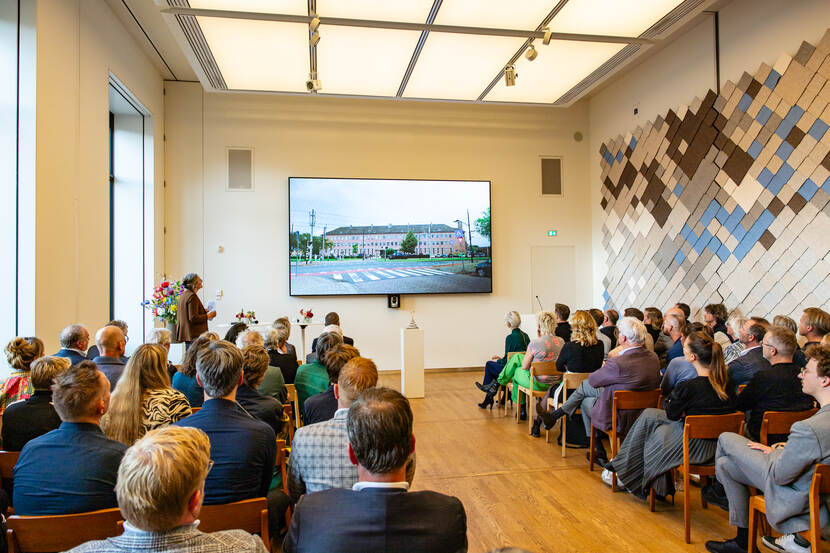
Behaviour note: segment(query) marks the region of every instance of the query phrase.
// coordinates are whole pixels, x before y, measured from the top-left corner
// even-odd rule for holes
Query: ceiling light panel
[[[203,17],[197,17],[198,22],[225,81],[229,89],[272,91],[304,91],[309,70],[308,41],[308,26],[304,24]]]
[[[579,42],[575,41],[551,41],[549,46],[538,45],[538,56],[533,62],[529,61],[522,55],[515,64],[517,75],[515,86],[507,87],[501,78],[485,98],[485,101],[552,103],[626,45],[620,44]]]
[[[551,21],[550,28],[555,32],[610,35],[634,37],[638,36],[684,1],[682,0],[569,0]]]
[[[323,18],[328,17],[404,22],[411,23],[425,23],[434,0],[408,0],[404,1],[374,0],[317,0],[316,6],[318,15]]]
[[[436,24],[496,28],[528,30],[535,30],[556,3],[549,0],[524,0],[516,2],[507,2],[503,0],[443,0],[435,21]]]
[[[272,13],[294,15],[307,15],[307,1],[301,0],[189,0],[189,4],[191,8],[237,11],[241,12],[264,13]]]
[[[414,98],[475,100],[490,82],[495,74],[503,69],[504,65],[524,42],[522,38],[485,36],[430,32],[404,92],[405,97]]]
[[[367,95],[376,96],[395,96],[421,33],[417,31],[405,31],[320,25],[321,40],[317,47],[317,70],[322,83],[322,93]]]

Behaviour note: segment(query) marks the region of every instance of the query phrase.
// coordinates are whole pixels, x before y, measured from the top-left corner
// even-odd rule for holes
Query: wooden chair
[[[620,431],[620,411],[635,410],[642,410],[648,408],[658,408],[660,404],[662,393],[660,389],[646,391],[627,391],[619,390],[614,392],[612,403],[612,425],[610,438],[611,456],[612,459],[617,455],[620,443],[625,436]],[[612,473],[612,492],[617,492],[617,486],[616,473]],[[593,442],[594,430],[592,425],[591,431],[592,435],[591,457],[593,458],[595,454],[593,450]],[[589,467],[592,471],[593,466]]]
[[[530,379],[530,387],[518,386],[519,405],[516,410],[516,417],[517,423],[520,422],[520,408],[522,395],[527,396],[526,409],[527,410],[528,430],[532,430],[532,423],[534,418],[532,414],[533,405],[532,400],[534,397],[539,398],[543,397],[547,390],[538,390],[534,389],[535,376],[552,376],[561,375],[565,374],[557,369],[555,361],[545,361],[543,362],[531,362],[531,366],[529,371]]]
[[[283,424],[287,425],[288,429],[289,439],[289,444],[293,444],[294,432],[293,408],[294,407],[287,402],[283,407]]]
[[[821,495],[830,493],[830,465],[817,464],[814,469],[809,492],[809,509],[810,529],[800,533],[811,543],[811,551],[816,553],[821,551],[821,528],[820,519]],[[766,520],[761,518],[765,515],[765,498],[761,495],[750,496],[749,510],[748,551],[752,552],[756,550],[759,523]]]
[[[506,386],[499,386],[499,391],[495,399],[496,404],[497,408],[501,406],[501,401],[504,400],[505,402],[505,409],[508,401],[512,404],[512,395],[508,393],[509,391],[509,384]],[[520,353],[526,353],[524,352],[508,352],[506,361],[509,361],[515,354]]]
[[[294,414],[294,419],[297,430],[302,426],[302,421],[300,415],[299,408],[300,410],[296,389],[294,384],[286,384],[286,388],[288,401],[293,404]]]
[[[107,509],[78,514],[43,516],[24,516],[14,515],[7,518],[7,538],[10,553],[35,553],[64,551],[91,540],[100,540],[120,535],[123,531],[118,522],[124,520],[119,508]]]
[[[5,490],[11,500],[13,496],[13,469],[17,462],[20,454],[20,452],[8,451],[0,451],[0,480],[3,490]],[[9,506],[7,513],[10,514],[14,514],[13,506]]]
[[[590,373],[566,373],[563,376],[562,403],[566,402],[569,389],[575,389],[579,387],[581,383],[589,377]],[[566,457],[566,418],[568,417],[564,416],[560,419],[561,423],[560,427],[561,453],[562,458]],[[556,402],[555,398],[549,397],[547,407],[556,407]],[[550,442],[550,430],[546,430],[546,442]],[[578,408],[574,414],[582,412]]]
[[[792,424],[810,417],[818,411],[815,408],[803,411],[765,411],[762,421],[760,433],[760,442],[765,445],[769,445],[769,435],[776,435],[789,434]]]
[[[203,505],[199,518],[199,530],[203,532],[213,532],[223,530],[240,529],[252,533],[260,534],[262,541],[266,544],[266,548],[270,547],[270,539],[268,527],[268,508],[266,498],[260,497],[226,504],[212,505]]]
[[[715,465],[698,465],[690,464],[689,457],[689,447],[691,439],[717,439],[723,432],[731,432],[742,434],[745,415],[739,412],[722,415],[695,415],[687,416],[685,420],[683,439],[683,463],[679,468],[683,474],[684,506],[684,535],[686,543],[691,543],[690,536],[690,475],[694,473],[701,477],[701,485],[704,479],[715,475]],[[653,487],[649,492],[649,509],[654,512],[654,503],[655,497]],[[703,508],[707,508],[707,503],[701,494],[701,501]]]
[[[194,414],[200,411],[201,409],[201,407],[191,407],[191,414]]]
[[[746,387],[748,385],[746,384],[742,384],[737,387],[737,394],[740,395]]]

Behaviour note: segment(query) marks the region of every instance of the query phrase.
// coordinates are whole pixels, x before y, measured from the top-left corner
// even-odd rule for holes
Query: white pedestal
[[[408,398],[424,398],[424,331],[420,329],[409,329],[403,328],[401,332],[401,390],[403,395]]]

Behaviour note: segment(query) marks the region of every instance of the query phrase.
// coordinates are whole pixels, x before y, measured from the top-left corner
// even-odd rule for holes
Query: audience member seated
[[[728,330],[725,324],[728,318],[728,312],[724,304],[720,303],[716,304],[709,304],[704,307],[704,323],[712,329],[714,334],[714,338],[720,345],[723,350],[733,342],[728,335]]]
[[[281,404],[287,401],[287,392],[282,372],[279,368],[269,365],[257,390],[262,395],[276,398]],[[248,330],[243,332],[237,337],[236,346],[241,350],[248,346],[254,345],[264,347],[264,340],[262,335],[258,332],[254,330]]]
[[[225,335],[223,339],[231,343],[236,344],[238,338],[240,334],[248,330],[248,324],[241,322],[234,323],[228,330]]]
[[[762,420],[765,411],[801,411],[813,408],[813,399],[802,391],[799,376],[802,368],[793,363],[793,354],[797,347],[796,335],[787,328],[772,326],[765,334],[762,345],[763,355],[771,364],[770,368],[760,370],[754,374],[737,398],[737,408],[742,411],[746,411],[748,415],[748,436],[755,440],[759,439]],[[785,436],[775,436],[772,441],[785,441]]]
[[[512,401],[518,405],[519,399],[518,386],[531,387],[529,371],[533,362],[556,361],[564,344],[564,340],[555,334],[557,327],[557,319],[554,313],[547,311],[542,311],[537,314],[537,338],[531,341],[525,354],[517,353],[506,364],[497,381],[498,385],[504,385],[513,380]],[[487,393],[483,402],[478,405],[482,408],[492,407],[498,387],[493,385]],[[537,379],[533,384],[533,389],[545,391],[549,388],[552,382],[543,382]],[[522,403],[520,409],[520,416],[522,420],[526,420],[527,414],[526,404]]]
[[[644,313],[639,309],[635,307],[629,307],[624,310],[624,317],[632,317],[643,323],[645,319]],[[653,339],[650,333],[646,332],[645,337],[644,346],[647,350],[651,351],[655,351],[655,344]]]
[[[648,307],[644,309],[644,318],[643,322],[646,327],[647,331],[653,340],[654,346],[654,350],[660,360],[661,368],[667,366],[666,357],[668,349],[673,345],[674,341],[662,331],[664,317],[661,311],[655,307]]]
[[[357,357],[348,361],[342,368],[334,390],[338,403],[338,408],[332,419],[299,428],[295,434],[291,455],[289,459],[288,484],[289,493],[293,502],[297,501],[301,495],[331,488],[351,488],[358,480],[357,467],[351,463],[348,454],[348,437],[346,429],[346,420],[349,408],[362,391],[377,386],[378,372],[372,359]],[[411,482],[411,475],[407,480]]]
[[[603,348],[596,338],[597,328],[594,319],[589,312],[582,310],[577,310],[572,317],[572,341],[565,343],[556,361],[557,369],[563,372],[580,373],[592,373],[601,367],[603,362]],[[549,388],[542,400],[537,406],[537,410],[546,411],[549,397],[556,397],[557,403],[561,402],[561,391],[563,384],[559,386]],[[532,436],[539,437],[542,420],[540,414],[534,422],[531,431]]]
[[[200,411],[175,423],[176,426],[199,428],[208,435],[211,445],[211,457],[215,464],[205,480],[205,504],[224,504],[257,497],[268,497],[269,528],[277,536],[289,500],[278,488],[269,493],[276,456],[276,435],[270,426],[247,413],[236,401],[237,388],[242,382],[243,357],[240,351],[231,343],[224,341],[210,341],[200,351],[196,362],[197,378],[204,391],[206,399]]]
[[[78,324],[74,324],[66,327],[61,331],[59,340],[60,340],[61,349],[52,356],[69,358],[73,365],[88,359],[86,352],[89,345],[89,331],[82,325]]]
[[[272,324],[272,328],[278,332],[278,333],[282,331],[280,330],[285,328],[286,340],[290,337],[291,329],[291,323],[288,317],[280,317],[275,320]],[[295,356],[297,355],[295,346],[290,343],[286,342],[284,345],[287,352]]]
[[[70,366],[70,359],[58,357],[40,357],[31,364],[31,381],[35,391],[29,398],[10,404],[2,414],[2,448],[8,451],[21,451],[24,445],[33,439],[59,427],[61,421],[52,403],[52,391],[51,386],[56,375]]]
[[[476,383],[476,386],[481,390],[486,392],[491,391],[492,386],[503,369],[507,361],[508,354],[512,352],[525,352],[530,341],[529,336],[519,328],[521,324],[521,319],[520,314],[516,311],[511,311],[506,314],[504,319],[508,328],[511,329],[509,334],[505,337],[505,351],[503,356],[493,356],[490,360],[485,363],[485,369],[482,383]]]
[[[618,331],[616,326],[619,318],[619,313],[615,310],[611,309],[604,312],[604,319],[600,329],[600,331],[608,337],[611,341],[611,350],[615,349],[617,345],[617,339]]]
[[[794,357],[794,361],[801,367],[806,366],[807,359],[803,351],[810,345],[819,344],[824,336],[830,333],[830,314],[819,308],[811,307],[804,310],[798,325],[798,334],[806,340],[802,347]]]
[[[345,344],[338,344],[331,348],[322,356],[321,361],[326,368],[330,384],[326,391],[309,397],[303,404],[304,424],[313,424],[331,419],[338,408],[338,401],[334,393],[334,386],[338,380],[341,369],[349,360],[360,356],[360,352],[355,347]]]
[[[193,341],[187,349],[182,362],[172,380],[172,387],[177,390],[183,393],[192,407],[201,407],[204,400],[204,392],[196,377],[196,361],[201,350],[211,342],[219,339],[207,334],[203,334]]]
[[[667,350],[665,358],[666,363],[665,368],[675,359],[684,357],[682,339],[685,326],[685,319],[674,313],[670,313],[665,316],[663,324],[663,330],[666,336],[671,340],[672,344]]]
[[[740,340],[740,330],[748,319],[737,316],[733,316],[728,319],[726,325],[729,338],[733,342],[724,349],[724,359],[728,366],[728,364],[739,356],[739,354],[747,347]]]
[[[38,337],[16,337],[9,342],[5,349],[7,361],[12,370],[11,374],[3,380],[0,386],[0,415],[11,403],[30,397],[35,390],[31,378],[30,369],[33,362],[43,356],[44,348],[43,342]]]
[[[304,364],[298,368],[295,380],[295,386],[297,394],[297,399],[302,416],[303,416],[302,409],[306,399],[312,396],[325,391],[328,388],[329,380],[328,374],[324,365],[316,358],[313,362]],[[319,337],[317,341],[317,354],[320,356],[324,355],[328,350],[338,344],[343,343],[341,335],[337,332],[324,332]]]
[[[588,311],[594,319],[597,327],[596,337],[603,346],[604,355],[603,359],[607,358],[612,348],[611,343],[612,345],[611,339],[603,333],[601,327],[605,316],[602,310],[595,308],[593,308]]]
[[[256,418],[268,424],[273,429],[275,434],[279,436],[283,426],[283,407],[280,401],[272,397],[260,394],[257,390],[263,379],[268,368],[269,359],[264,347],[256,345],[251,345],[242,349],[243,363],[243,383],[237,388],[236,400],[243,409]]]
[[[673,389],[680,383],[698,377],[697,372],[693,364],[687,360],[684,353],[684,355],[674,358],[668,365],[662,377],[661,386],[662,397],[669,397]],[[681,345],[690,334],[701,331],[713,339],[712,329],[703,323],[698,322],[694,322],[684,326],[682,335],[680,340]]]
[[[157,344],[165,348],[167,359],[167,370],[169,378],[172,383],[172,380],[177,371],[177,367],[169,361],[169,353],[172,341],[172,332],[166,328],[153,328],[148,333],[145,339],[145,343]]]
[[[568,321],[570,314],[570,308],[564,304],[556,303],[554,307],[554,313],[556,317],[556,329],[554,334],[559,337],[565,342],[571,341],[571,326]]]
[[[264,330],[262,333],[264,340],[264,346],[269,356],[269,365],[280,369],[285,384],[293,384],[295,379],[298,366],[296,352],[289,349],[286,341],[288,337],[288,331],[287,327],[281,325],[278,331],[272,328]]]
[[[104,326],[117,326],[122,332],[124,337],[125,343],[129,341],[128,330],[128,326],[125,321],[116,319],[109,322]],[[89,359],[94,361],[96,357],[101,355],[99,348],[95,343],[87,350],[86,357]],[[121,358],[126,364],[128,357],[122,354]]]
[[[685,321],[690,321],[691,313],[691,309],[689,305],[684,303],[678,302],[673,307],[673,309],[679,309],[682,313],[684,317]]]
[[[15,515],[52,515],[76,513],[116,507],[117,503],[114,491],[118,467],[126,449],[125,444],[106,438],[100,427],[101,418],[107,411],[110,399],[110,385],[105,375],[90,361],[83,361],[57,374],[53,388],[53,404],[62,421],[59,428],[29,441],[23,448],[14,470],[14,499]]]
[[[111,385],[111,390],[114,390],[125,368],[126,364],[124,356],[126,345],[126,339],[121,329],[116,326],[112,325],[103,327],[97,331],[95,338],[101,355],[95,357],[92,360],[96,365],[107,377]]]
[[[766,506],[766,518],[774,530],[783,534],[780,538],[764,537],[762,542],[775,551],[789,551],[810,552],[809,545],[796,533],[810,529],[808,494],[815,464],[830,464],[830,450],[826,444],[830,443],[830,379],[830,347],[813,345],[805,351],[809,360],[805,370],[800,373],[803,392],[815,398],[821,407],[817,413],[808,419],[792,424],[788,441],[770,446],[761,445],[735,433],[724,433],[719,437],[716,458],[716,477],[723,484],[728,499],[729,523],[737,528],[737,536],[725,541],[710,541],[706,543],[707,550],[713,553],[742,553],[747,551],[748,531],[748,506],[751,486],[764,494]]]
[[[653,487],[656,495],[663,497],[674,493],[674,485],[670,470],[683,463],[683,438],[685,417],[691,415],[715,415],[735,412],[734,386],[730,384],[720,345],[707,334],[702,332],[694,332],[684,341],[684,352],[687,360],[694,365],[698,376],[677,385],[663,402],[664,410],[652,408],[643,411],[626,437],[616,457],[612,460],[603,473],[603,480],[610,484],[611,472],[615,472],[622,486],[639,497],[644,498]],[[715,457],[716,440],[695,439],[690,441],[689,454],[691,464],[706,464]]]
[[[204,484],[211,467],[209,440],[203,432],[192,428],[167,427],[150,432],[128,449],[119,468],[116,489],[119,509],[125,518],[123,535],[102,540],[88,542],[69,551],[69,553],[125,553],[129,552],[164,553],[199,552],[224,553],[264,553],[268,551],[259,537],[240,530],[232,530],[209,533],[199,531],[197,525],[204,495]]]
[[[731,382],[735,387],[748,383],[754,374],[760,370],[770,368],[770,363],[764,357],[762,351],[762,342],[768,326],[749,319],[740,330],[740,341],[745,345],[745,349],[740,352],[739,356],[728,365],[729,374]]]
[[[283,552],[311,551],[380,553],[390,551],[408,552],[457,553],[467,551],[466,516],[462,503],[456,498],[430,491],[409,492],[405,474],[407,461],[415,446],[412,411],[406,398],[396,391],[386,388],[370,388],[363,392],[349,408],[346,425],[349,439],[348,456],[358,466],[359,481],[350,489],[334,488],[303,496],[297,504],[288,533],[283,544]]]
[[[335,312],[328,312],[324,319],[324,326],[328,327],[333,325],[337,326],[342,338],[343,343],[354,346],[354,342],[353,338],[343,335],[339,314]],[[315,338],[312,343],[312,352],[317,352],[316,346],[318,338]]]
[[[142,344],[128,361],[124,372],[113,392],[108,413],[103,419],[102,428],[108,437],[129,446],[150,430],[169,425],[191,414],[191,408],[184,393],[172,388],[166,368],[166,350],[158,344]]]
[[[578,408],[581,411],[586,433],[590,433],[591,425],[603,432],[610,430],[613,393],[618,390],[646,391],[656,389],[659,385],[659,359],[655,353],[644,348],[644,344],[647,333],[643,324],[633,317],[623,317],[619,322],[619,344],[622,349],[617,356],[609,358],[600,369],[592,373],[568,399],[563,405],[552,412],[542,414],[543,423],[546,429],[551,429],[561,416],[572,416]],[[596,447],[599,459],[603,462],[608,458],[599,438]]]

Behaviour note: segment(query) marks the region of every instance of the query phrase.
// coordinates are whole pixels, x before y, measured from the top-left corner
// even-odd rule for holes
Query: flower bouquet
[[[152,312],[155,320],[164,321],[169,326],[175,326],[177,321],[177,306],[178,296],[183,292],[183,287],[180,281],[172,281],[165,279],[154,288],[152,299],[146,300],[142,302],[142,306]]]
[[[241,309],[240,312],[235,315],[237,322],[246,322],[249,324],[258,324],[258,320],[256,318],[254,310],[245,311],[244,309]]]
[[[310,307],[306,310],[300,309],[300,314],[303,318],[301,322],[307,324],[311,322],[314,316],[312,311]]]

